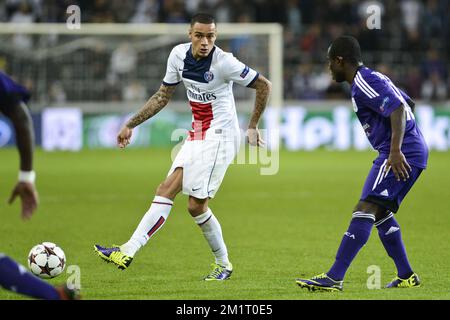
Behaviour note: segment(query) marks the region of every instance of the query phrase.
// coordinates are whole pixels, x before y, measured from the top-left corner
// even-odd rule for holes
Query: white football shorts
[[[176,168],[183,167],[183,183],[182,192],[199,199],[213,198],[218,190],[221,184],[227,169],[237,154],[240,145],[238,141],[214,140],[186,140],[175,158],[169,171],[168,176],[172,174]]]

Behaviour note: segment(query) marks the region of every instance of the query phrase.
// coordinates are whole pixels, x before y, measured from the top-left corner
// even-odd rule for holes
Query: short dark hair
[[[330,46],[329,55],[330,58],[335,58],[339,56],[343,57],[347,61],[354,64],[359,64],[357,63],[362,62],[362,58],[360,46],[357,39],[351,36],[344,35],[346,36],[341,36],[334,40]]]
[[[193,15],[190,22],[191,26],[192,27],[196,22],[204,24],[210,24],[214,23],[215,25],[215,18],[211,14],[205,13],[198,13],[194,15]]]

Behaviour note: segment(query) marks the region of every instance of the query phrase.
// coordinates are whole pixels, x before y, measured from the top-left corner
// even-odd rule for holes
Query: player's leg
[[[204,280],[225,280],[229,278],[232,272],[232,265],[228,258],[227,248],[225,244],[220,223],[216,217],[208,206],[209,199],[214,198],[223,180],[228,167],[235,155],[238,148],[238,142],[225,140],[213,140],[195,141],[191,144],[193,152],[191,154],[190,160],[185,163],[185,170],[183,180],[183,193],[189,195],[188,210],[201,230],[215,257],[215,261],[212,272]]]
[[[201,229],[206,240],[210,247],[215,259],[215,263],[213,266],[213,270],[204,280],[226,280],[231,276],[232,270],[232,265],[228,258],[228,252],[223,236],[221,226],[219,222],[211,210],[208,206],[208,198],[204,199],[199,199],[189,195],[188,210],[189,212],[197,224]]]
[[[404,243],[402,239],[401,230],[400,226],[394,217],[394,214],[398,209],[402,201],[420,175],[423,170],[413,166],[410,174],[410,178],[405,181],[398,182],[393,174],[388,174],[385,178],[374,191],[375,193],[386,190],[388,195],[382,198],[370,193],[367,200],[377,204],[386,210],[376,217],[375,225],[378,230],[379,237],[387,253],[393,260],[397,269],[397,277],[387,285],[388,288],[397,287],[409,287],[420,286],[420,279],[413,271],[408,259]]]
[[[339,281],[342,281],[351,262],[368,239],[373,224],[370,220],[375,221],[380,238],[388,254],[394,261],[397,267],[398,276],[386,286],[390,288],[397,287],[412,287],[420,285],[420,278],[413,272],[408,260],[398,224],[391,213],[397,211],[400,204],[419,176],[422,170],[413,166],[410,174],[410,178],[405,181],[398,181],[392,172],[384,172],[385,159],[376,159],[364,186],[360,201],[354,211],[352,222],[342,241],[337,254],[335,262],[330,270],[325,274],[320,275],[317,279],[298,279],[297,283],[301,286],[316,289],[339,287]]]
[[[335,280],[343,280],[348,269],[351,263],[359,251],[368,241],[377,214],[381,211],[385,211],[384,209],[380,209],[377,205],[363,201],[359,201],[353,211],[352,219],[348,228],[344,235],[337,253],[335,261],[333,265],[327,273],[328,276]]]
[[[390,288],[395,287],[409,287],[420,286],[420,280],[417,274],[413,272],[412,268],[409,262],[401,233],[400,226],[397,222],[392,212],[388,211],[387,212],[384,217],[376,220],[375,225],[377,228],[379,237],[387,253],[393,260],[397,269],[397,277],[390,282],[386,287]]]
[[[129,241],[120,248],[127,255],[132,256],[143,246],[147,243],[150,238],[160,229],[167,219],[170,213],[175,197],[181,190],[183,174],[183,168],[177,168],[171,175],[167,177],[165,181],[158,186],[155,197],[149,209],[145,214],[133,235]]]
[[[312,290],[335,291],[341,291],[343,288],[343,281],[346,273],[350,265],[360,250],[368,242],[375,218],[377,210],[377,206],[363,201],[360,201],[355,208],[352,217],[350,224],[342,239],[335,258],[335,262],[327,273],[321,274],[310,279],[297,279],[296,282],[300,287]]]
[[[174,199],[181,190],[183,177],[183,168],[178,167],[159,185],[156,191],[156,195],[150,207],[143,217],[129,241],[120,246],[114,246],[111,248],[105,248],[95,244],[95,249],[100,256],[107,262],[112,262],[117,265],[120,269],[126,269],[131,263],[134,256],[139,249],[143,247],[156,232],[160,229],[167,219],[170,213]]]
[[[368,240],[379,209],[378,206],[370,202],[364,201],[366,194],[368,194],[372,187],[379,178],[384,169],[383,165],[384,159],[379,161],[375,161],[369,173],[364,185],[361,199],[355,207],[350,224],[342,239],[335,258],[335,262],[328,272],[309,279],[297,279],[297,284],[301,287],[307,288],[313,290],[318,290],[335,291],[342,290],[343,286],[343,280],[346,272],[359,251],[365,244]]]
[[[10,258],[0,253],[0,286],[6,289],[35,298],[49,300],[72,299],[79,299],[78,294],[73,290],[69,290],[66,286],[55,287],[33,275],[26,270],[27,269]]]

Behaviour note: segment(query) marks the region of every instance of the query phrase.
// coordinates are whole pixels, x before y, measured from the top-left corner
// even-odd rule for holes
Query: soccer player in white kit
[[[228,167],[239,149],[240,132],[232,89],[233,82],[256,90],[255,106],[251,116],[246,134],[249,145],[262,146],[263,142],[257,127],[260,117],[266,106],[271,89],[270,81],[238,60],[230,53],[225,52],[215,45],[216,35],[216,26],[213,16],[201,13],[193,16],[189,32],[190,43],[186,43],[175,46],[168,57],[166,74],[159,89],[147,102],[121,129],[117,138],[119,147],[123,148],[128,145],[134,128],[156,114],[167,105],[178,83],[184,82],[193,117],[192,129],[174,161],[166,179],[158,186],[155,197],[149,209],[145,214],[129,241],[120,246],[106,247],[95,245],[95,250],[101,258],[116,265],[121,269],[126,269],[132,261],[135,254],[162,226],[168,217],[175,197],[181,191],[189,196],[188,211],[201,229],[215,257],[212,271],[203,280],[228,280],[234,268],[228,258],[228,254],[219,222],[209,207],[209,199],[214,197],[219,188]]]

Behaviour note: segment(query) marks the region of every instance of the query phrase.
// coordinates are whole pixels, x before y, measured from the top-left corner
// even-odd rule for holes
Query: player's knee
[[[371,214],[375,217],[376,221],[380,220],[384,218],[388,215],[390,211],[376,204],[369,202],[364,201],[360,201],[355,207],[353,211],[354,212],[361,212]]]
[[[190,216],[195,216],[199,215],[203,213],[202,210],[202,206],[198,204],[189,202],[191,203],[188,204],[188,212],[192,215]]]
[[[191,215],[192,216],[197,216],[206,212],[208,209],[207,199],[201,200],[203,199],[198,199],[194,200],[191,198],[188,203],[188,211]]]
[[[386,209],[384,209],[379,211],[375,214],[375,223],[376,223],[382,220],[388,216],[388,215],[392,212]]]

